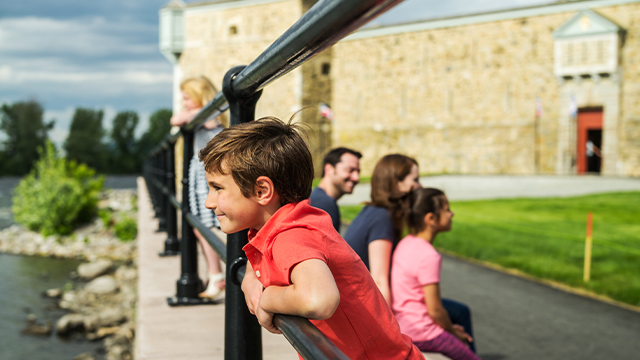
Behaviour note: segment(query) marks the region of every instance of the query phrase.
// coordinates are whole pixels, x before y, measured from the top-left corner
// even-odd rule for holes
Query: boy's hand
[[[256,278],[252,268],[248,264],[245,276],[241,285],[241,289],[245,296],[245,300],[248,308],[251,314],[256,315],[257,310],[262,294],[264,290],[262,283]]]
[[[281,334],[277,327],[273,324],[274,313],[265,311],[259,304],[256,309],[256,313],[255,314],[261,326],[263,326],[267,330],[272,333],[277,334]]]

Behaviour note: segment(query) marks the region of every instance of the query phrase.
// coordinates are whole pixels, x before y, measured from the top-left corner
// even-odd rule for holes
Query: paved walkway
[[[469,305],[472,311],[474,335],[479,356],[485,360],[571,360],[598,359],[635,360],[640,359],[640,312],[628,310],[596,300],[549,287],[532,281],[445,256],[443,262],[441,285],[442,296],[461,301]]]
[[[420,181],[424,187],[434,187],[442,189],[450,200],[466,200],[525,197],[566,197],[617,191],[640,191],[640,178],[624,178],[593,176],[558,176],[548,175],[526,176],[498,175],[443,175],[439,176],[422,177]],[[355,189],[353,194],[346,195],[337,202],[341,205],[351,205],[358,204],[370,200],[370,184],[358,184]]]

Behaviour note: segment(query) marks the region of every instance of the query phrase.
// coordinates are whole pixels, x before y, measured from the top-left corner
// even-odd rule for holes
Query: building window
[[[329,75],[330,71],[330,67],[331,67],[330,63],[324,62],[321,67],[321,71],[322,75]]]
[[[237,35],[238,31],[238,30],[236,25],[233,25],[229,27],[229,34],[232,35]]]

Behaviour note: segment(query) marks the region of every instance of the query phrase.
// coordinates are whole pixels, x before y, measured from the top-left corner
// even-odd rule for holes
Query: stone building
[[[329,147],[346,146],[362,151],[363,174],[369,174],[378,159],[385,154],[397,152],[416,157],[423,173],[497,174],[572,174],[589,172],[620,176],[640,176],[640,0],[588,0],[556,3],[534,7],[362,29],[267,87],[258,105],[257,116],[272,115],[285,119],[306,106],[315,106],[301,112],[297,117],[313,129],[311,144],[316,166]],[[233,66],[249,63],[300,17],[315,2],[311,0],[236,0],[190,5],[184,9],[184,49],[178,59],[182,77],[205,74],[219,87],[225,72]],[[317,106],[322,103],[330,104],[335,118],[330,120],[320,115]]]

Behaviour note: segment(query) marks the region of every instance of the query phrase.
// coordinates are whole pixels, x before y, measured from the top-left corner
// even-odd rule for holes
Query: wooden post
[[[584,271],[583,282],[589,282],[590,278],[591,263],[592,249],[592,214],[593,213],[589,212],[587,218],[586,238],[585,247]]]

